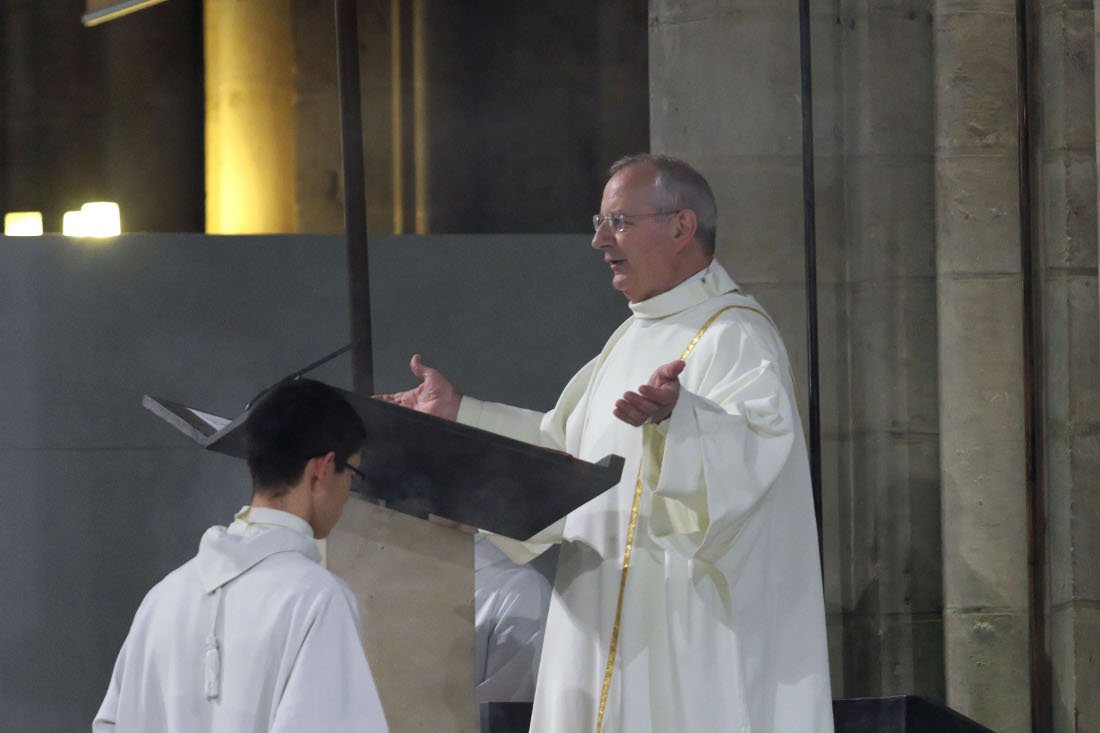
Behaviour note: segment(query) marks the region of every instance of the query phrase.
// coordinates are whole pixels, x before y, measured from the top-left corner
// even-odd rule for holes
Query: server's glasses
[[[339,471],[350,470],[354,475],[354,477],[361,481],[366,481],[366,477],[364,473],[360,470],[354,467],[347,463],[343,463],[339,465]]]

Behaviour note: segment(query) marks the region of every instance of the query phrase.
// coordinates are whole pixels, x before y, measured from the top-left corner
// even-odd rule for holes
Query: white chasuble
[[[532,553],[550,542],[562,542],[537,685],[531,731],[573,733],[600,730],[604,733],[726,732],[829,733],[833,728],[820,568],[807,457],[786,351],[774,327],[755,300],[739,293],[736,284],[717,262],[668,292],[631,306],[633,314],[611,337],[601,353],[571,380],[553,410],[545,414],[463,398],[459,421],[564,451],[591,462],[615,453],[627,459],[620,483],[531,540]],[[681,393],[671,416],[660,424],[635,428],[613,417],[614,401],[648,381],[656,368],[680,358],[699,333],[680,378]],[[635,523],[625,581],[623,568],[632,515]],[[501,546],[519,559],[522,549],[502,540]],[[643,487],[634,506],[639,477]]]

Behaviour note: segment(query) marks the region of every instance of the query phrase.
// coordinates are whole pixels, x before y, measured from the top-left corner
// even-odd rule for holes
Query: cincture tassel
[[[204,661],[205,696],[207,700],[214,700],[218,698],[220,693],[220,655],[217,638],[212,634],[207,637],[205,650]]]
[[[221,666],[219,645],[216,633],[216,625],[221,603],[220,587],[214,590],[215,601],[210,630],[205,642],[204,665],[204,687],[206,700],[212,701],[220,698]]]

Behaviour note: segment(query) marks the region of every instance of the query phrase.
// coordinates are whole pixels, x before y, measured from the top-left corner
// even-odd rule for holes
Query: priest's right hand
[[[421,412],[452,420],[456,420],[462,396],[450,381],[438,371],[423,364],[419,354],[414,354],[411,359],[410,368],[414,376],[421,381],[415,389],[395,393],[375,395],[377,399]]]

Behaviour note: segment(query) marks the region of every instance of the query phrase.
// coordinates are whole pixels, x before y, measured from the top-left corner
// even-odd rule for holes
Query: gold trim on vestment
[[[626,583],[633,546],[641,497],[643,492],[643,485],[641,477],[642,464],[640,460],[626,539],[618,596],[606,667],[602,683],[597,718],[596,733],[602,733],[602,725],[617,653]],[[722,313],[734,309],[748,310],[761,316],[778,332],[777,326],[767,314],[760,310],[751,306],[729,305],[718,310],[701,326],[680,356],[680,361],[686,361],[707,330]],[[793,372],[791,373],[792,389],[794,384]],[[797,410],[797,396],[795,396]]]
[[[609,647],[608,658],[603,679],[597,718],[596,733],[601,733],[603,718],[606,706],[617,651],[617,647],[625,589],[629,564],[637,522],[638,511],[643,490],[643,484],[641,478],[641,466],[639,466],[629,523],[614,622]]]
[[[767,321],[778,334],[779,329],[772,319],[764,312],[756,308],[749,306],[730,305],[721,309],[709,318],[695,335],[692,340],[682,354],[679,360],[685,360],[695,347],[702,335],[717,318],[723,313],[728,310],[735,309],[741,309],[750,311],[759,315]],[[793,370],[788,361],[788,372],[791,382],[792,393],[795,403],[796,412],[800,414],[800,406],[797,394],[795,391],[795,381]]]
[[[612,633],[610,638],[608,657],[602,684],[596,724],[596,733],[601,733],[602,727],[616,656],[627,577],[637,523],[638,514],[643,488],[640,461],[626,539],[620,582]],[[700,328],[680,356],[680,360],[686,361],[706,331],[721,314],[732,309],[743,309],[757,313],[766,320],[778,331],[774,323],[764,312],[750,306],[729,305],[715,312]]]

